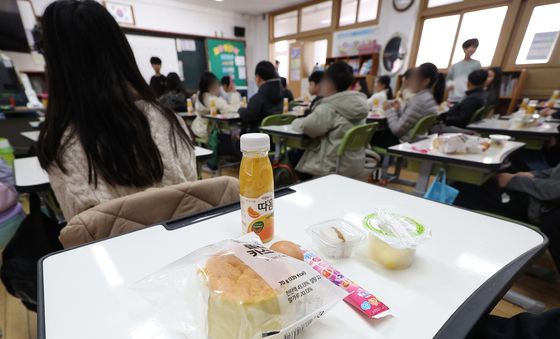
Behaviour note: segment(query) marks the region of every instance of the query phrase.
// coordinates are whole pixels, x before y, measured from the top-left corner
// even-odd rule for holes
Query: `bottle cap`
[[[240,140],[241,150],[243,152],[248,151],[246,152],[269,151],[270,149],[270,139],[267,134],[259,133],[248,133],[242,135]]]

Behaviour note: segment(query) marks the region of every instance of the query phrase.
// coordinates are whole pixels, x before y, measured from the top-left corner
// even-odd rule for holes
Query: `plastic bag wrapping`
[[[332,284],[304,262],[275,252],[263,246],[258,236],[252,233],[236,240],[226,240],[199,249],[134,284],[131,288],[149,301],[154,306],[134,316],[151,325],[153,335],[148,338],[182,338],[197,339],[201,338],[224,339],[293,338],[349,293]]]
[[[432,148],[446,154],[477,154],[482,153],[490,147],[490,141],[489,139],[457,133],[451,133],[447,134],[443,134],[436,137],[432,140]]]
[[[375,214],[376,218],[374,219],[368,219],[368,222],[374,222],[376,225],[365,225],[367,226],[374,227],[376,230],[375,236],[395,248],[406,249],[404,248],[414,249],[423,241],[431,236],[431,232],[425,226],[421,225],[414,220],[410,218],[396,214],[384,209],[378,209]]]

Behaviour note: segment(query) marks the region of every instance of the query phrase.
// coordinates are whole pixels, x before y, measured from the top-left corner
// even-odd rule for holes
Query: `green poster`
[[[247,75],[246,64],[245,44],[241,41],[214,39],[207,39],[207,47],[208,63],[210,71],[214,73],[219,78],[229,75],[233,77],[235,85],[239,89],[247,89],[247,82],[246,75]]]

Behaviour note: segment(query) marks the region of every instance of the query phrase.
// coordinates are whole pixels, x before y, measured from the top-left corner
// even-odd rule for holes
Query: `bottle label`
[[[273,236],[274,226],[274,192],[268,192],[257,198],[250,198],[240,195],[240,202],[243,233],[247,233],[254,232],[260,236],[264,240],[268,240]]]

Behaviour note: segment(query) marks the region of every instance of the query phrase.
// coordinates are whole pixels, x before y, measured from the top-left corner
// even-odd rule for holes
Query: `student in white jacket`
[[[381,76],[376,79],[374,86],[374,93],[367,101],[368,107],[370,111],[376,111],[383,110],[384,103],[389,100],[393,100],[393,94],[390,85],[391,80],[389,76]]]
[[[208,136],[208,120],[202,116],[211,114],[211,103],[214,102],[216,109],[219,113],[228,113],[237,112],[241,103],[240,95],[231,95],[229,102],[220,97],[220,82],[214,74],[210,72],[205,72],[201,78],[199,84],[199,90],[196,95],[195,108],[195,112],[197,115],[191,127],[195,135],[200,138],[206,139]]]

